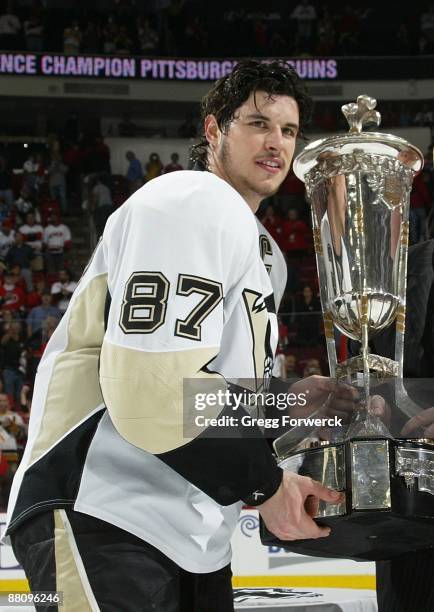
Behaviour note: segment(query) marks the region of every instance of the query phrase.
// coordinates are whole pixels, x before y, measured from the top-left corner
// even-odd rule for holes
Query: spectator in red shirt
[[[83,170],[86,175],[91,175],[101,173],[111,174],[110,158],[111,156],[109,147],[105,144],[102,136],[99,134],[85,151],[82,158],[83,166]]]
[[[0,301],[2,309],[17,312],[23,311],[25,307],[25,292],[20,287],[16,285],[17,279],[15,275],[10,271],[6,271],[4,275],[3,283],[0,289]]]
[[[276,214],[272,205],[268,205],[266,209],[264,215],[261,219],[262,223],[277,243],[280,248],[284,250],[283,232],[282,224],[283,226],[283,221],[281,217]]]
[[[42,302],[42,296],[46,291],[46,287],[45,280],[41,279],[34,282],[34,290],[26,295],[26,305],[28,310],[30,310],[37,306],[40,306]]]
[[[291,208],[288,212],[288,217],[286,221],[284,221],[282,229],[283,239],[283,249],[289,256],[294,257],[300,256],[308,248],[309,244],[307,240],[307,237],[310,231],[308,226],[304,221],[299,219],[297,209]]]
[[[27,291],[27,286],[26,281],[22,272],[22,268],[19,264],[15,264],[10,266],[10,270],[11,276],[13,276],[15,280],[15,286],[21,289],[26,295]]]
[[[288,174],[280,187],[279,194],[296,195],[304,196],[305,191],[305,187],[303,182],[290,170]]]
[[[164,174],[167,173],[175,171],[183,170],[183,166],[179,163],[179,154],[175,152],[171,154],[171,163],[167,164],[164,168]]]
[[[281,209],[286,214],[289,208],[296,208],[300,210],[306,206],[305,195],[305,186],[303,182],[295,176],[295,175],[291,169],[281,186],[278,193],[279,205]]]

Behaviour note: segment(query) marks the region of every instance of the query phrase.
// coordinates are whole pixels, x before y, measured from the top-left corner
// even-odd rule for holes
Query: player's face
[[[211,170],[229,183],[245,198],[252,210],[256,211],[263,199],[272,195],[276,192],[288,173],[294,152],[299,124],[299,112],[298,105],[294,98],[284,95],[276,95],[271,97],[266,93],[260,91],[252,95],[236,112],[234,118],[225,135],[220,131],[213,117],[209,118],[209,132],[207,136],[210,143],[211,156],[209,161]]]

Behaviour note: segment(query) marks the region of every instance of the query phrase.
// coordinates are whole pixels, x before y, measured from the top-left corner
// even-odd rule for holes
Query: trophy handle
[[[329,367],[329,373],[331,378],[335,378],[337,365],[338,365],[335,339],[334,334],[334,326],[332,314],[325,306],[327,303],[327,296],[326,287],[320,282],[319,290],[320,292],[320,300],[322,308],[322,313],[324,328]],[[313,238],[317,268],[320,279],[325,277],[320,226],[316,216],[315,208],[311,205],[311,210],[313,234]]]
[[[420,413],[420,408],[409,396],[403,383],[404,342],[405,336],[406,300],[407,278],[407,274],[399,271],[398,276],[400,281],[399,288],[399,294],[400,304],[397,310],[396,323],[395,350],[395,360],[398,368],[397,377],[395,380],[395,401],[400,410],[410,419]],[[409,207],[403,207],[405,218],[403,219],[400,246],[400,255],[399,260],[401,269],[407,270],[408,247],[409,241]]]
[[[399,283],[398,286],[398,295],[400,303],[397,309],[396,320],[395,355],[395,360],[398,365],[398,378],[403,378],[404,345],[405,331],[406,303],[407,275],[406,273],[407,267],[409,236],[409,207],[402,207],[404,218],[403,218],[400,241],[399,254],[399,269],[397,275]]]

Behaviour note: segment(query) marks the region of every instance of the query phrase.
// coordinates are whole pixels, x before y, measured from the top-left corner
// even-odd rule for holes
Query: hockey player
[[[254,214],[262,200],[276,192],[289,170],[297,140],[308,119],[311,102],[299,77],[285,62],[240,61],[231,74],[218,81],[202,101],[204,134],[193,155],[206,171],[181,171],[160,176],[137,191],[109,219],[102,237],[41,360],[35,384],[28,443],[11,491],[7,531],[33,591],[62,591],[65,612],[93,610],[132,612],[227,612],[233,609],[230,564],[230,540],[242,503],[256,505],[269,529],[283,539],[327,537],[329,528],[318,527],[304,508],[306,497],[313,495],[336,504],[340,495],[307,478],[280,470],[259,430],[253,435],[240,426],[223,436],[206,431],[186,436],[183,414],[183,386],[208,379],[210,384],[224,386],[226,379],[251,379],[258,390],[270,373],[277,340],[276,312],[286,279],[277,271],[286,268],[275,244],[258,228]],[[208,416],[224,415],[228,408],[216,406],[208,411]]]

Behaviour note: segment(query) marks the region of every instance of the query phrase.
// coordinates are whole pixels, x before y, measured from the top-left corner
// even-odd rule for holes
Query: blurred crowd
[[[133,150],[128,150],[125,155],[127,162],[127,171],[125,175],[112,174],[109,167],[105,169],[99,169],[93,168],[91,173],[81,174],[83,186],[81,194],[82,202],[82,208],[90,213],[95,227],[95,238],[99,237],[103,232],[106,221],[115,208],[119,206],[133,193],[147,182],[163,174],[184,169],[179,162],[179,153],[173,152],[170,161],[164,164],[158,152],[151,153],[147,159],[142,162]],[[101,141],[101,146],[105,147],[109,156],[109,149],[103,142],[102,138],[98,137]],[[83,164],[81,168],[83,173]]]
[[[132,138],[141,137],[165,137],[190,139],[195,138],[200,130],[199,119],[192,108],[186,115],[182,121],[173,126],[169,126],[163,120],[160,125],[154,120],[151,126],[146,123],[146,117],[139,120],[133,118],[126,112],[118,123],[114,122],[109,124],[107,131],[107,136],[119,136]],[[402,100],[386,101],[378,100],[378,109],[381,114],[381,129],[393,128],[428,127],[434,139],[434,115],[432,103],[422,100]],[[315,132],[326,133],[348,130],[348,122],[341,111],[342,101],[317,101],[315,105],[312,120],[308,128],[309,133]]]
[[[70,270],[72,239],[70,228],[65,220],[71,213],[65,179],[68,169],[57,141],[53,141],[45,154],[29,152],[20,168],[12,168],[5,149],[0,153],[0,505],[5,503],[9,485],[25,443],[35,374],[39,362],[47,343],[67,308],[70,299],[77,285]]]
[[[404,101],[399,100],[383,102],[381,99],[378,103],[378,109],[381,115],[381,129],[388,128],[425,127],[429,128],[433,136],[434,118],[433,105],[429,102],[419,100],[415,101],[408,100]],[[343,114],[340,110],[341,103],[326,103],[324,104],[316,104],[311,128],[323,132],[335,132],[341,130],[347,130],[348,124]]]
[[[62,142],[54,137],[49,138],[46,144],[37,146],[26,144],[20,157],[6,145],[0,145],[0,509],[5,505],[11,480],[25,445],[35,374],[46,345],[66,310],[77,283],[74,278],[81,273],[86,259],[80,265],[73,247],[73,237],[68,222],[78,218],[80,225],[87,223],[83,210],[93,221],[97,238],[102,232],[108,216],[127,199],[130,194],[146,182],[161,174],[182,169],[176,151],[164,164],[157,152],[140,162],[132,151],[127,151],[128,171],[125,176],[113,174],[111,170],[111,152],[101,135],[83,137],[79,142]]]
[[[164,165],[157,151],[150,154],[148,160],[142,164],[133,151],[127,151],[126,156],[128,163],[128,169],[125,177],[129,195],[135,191],[145,183],[163,174],[179,170],[184,170],[183,166],[179,162],[179,154],[175,152],[171,154],[171,158],[169,163]]]
[[[427,2],[396,5],[391,9],[388,3],[367,3],[309,0],[299,0],[289,4],[283,0],[271,0],[265,7],[263,2],[254,1],[244,8],[237,8],[232,1],[223,0],[215,5],[201,3],[196,0],[151,0],[143,4],[137,0],[101,0],[88,4],[56,0],[10,0],[0,16],[0,48],[12,50],[47,51],[62,51],[67,54],[90,53],[128,55],[144,55],[208,57],[249,55],[254,48],[256,56],[343,55],[407,55],[430,54],[434,52],[434,4]]]

